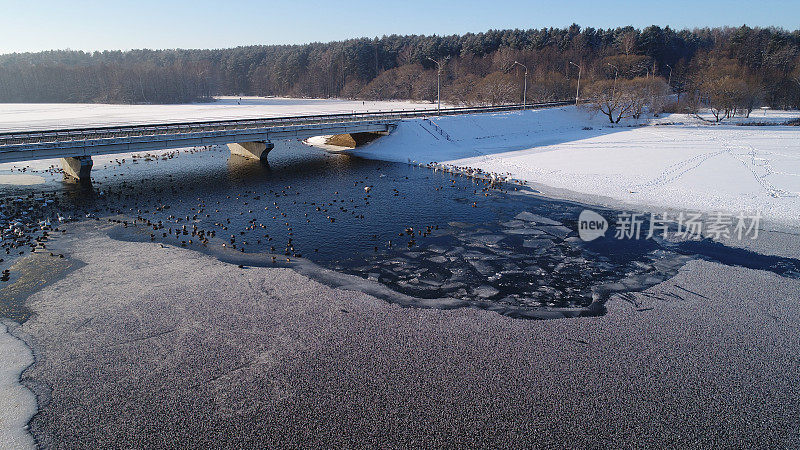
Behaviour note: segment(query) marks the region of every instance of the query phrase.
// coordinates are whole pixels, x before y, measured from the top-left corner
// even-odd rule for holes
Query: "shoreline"
[[[28,431],[30,422],[38,410],[38,400],[34,392],[21,382],[23,373],[35,364],[34,349],[17,334],[21,332],[21,326],[15,322],[5,319],[0,319],[0,441],[12,448],[19,449],[36,448],[36,443],[32,434]]]

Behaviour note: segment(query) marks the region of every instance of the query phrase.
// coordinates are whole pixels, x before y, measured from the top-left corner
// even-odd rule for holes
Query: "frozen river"
[[[8,252],[1,269],[10,268],[15,258],[27,254],[44,232],[64,222],[91,220],[118,225],[113,235],[118,239],[154,241],[173,246],[191,248],[236,264],[277,266],[302,262],[354,276],[388,288],[383,297],[405,305],[447,308],[476,307],[515,317],[556,317],[599,314],[609,293],[641,290],[672,277],[687,260],[697,257],[761,268],[792,276],[800,269],[796,260],[746,255],[710,241],[676,244],[655,240],[618,240],[611,237],[587,243],[577,238],[577,219],[585,205],[535,195],[535,191],[510,183],[493,184],[485,179],[405,164],[368,160],[339,153],[330,153],[292,141],[282,141],[270,155],[271,167],[230,155],[225,146],[97,160],[93,173],[94,185],[87,187],[64,181],[60,171],[43,167],[47,164],[6,170],[0,176],[15,177],[19,174],[36,179],[36,184],[8,185],[3,188],[3,229],[28,231],[20,237],[7,231],[4,246]],[[22,295],[2,305],[16,319],[25,317]],[[619,212],[595,208],[612,220]],[[11,271],[7,283],[13,283],[19,271]]]
[[[675,144],[686,134],[708,144],[723,128],[585,129],[572,111],[555,111],[548,122],[512,115],[435,121],[452,139],[431,141],[427,122],[410,121],[394,136],[358,150],[359,155],[393,162],[327,152],[292,141],[278,142],[267,168],[217,147],[96,158],[91,187],[65,182],[56,161],[0,165],[0,227],[3,231],[0,271],[0,314],[10,334],[0,333],[0,402],[6,406],[0,437],[16,443],[101,442],[108,446],[149,447],[155,442],[180,442],[190,446],[220,445],[220,440],[285,443],[297,438],[328,443],[366,436],[403,437],[384,424],[387,416],[416,435],[436,436],[456,424],[458,436],[471,436],[488,419],[511,430],[507,442],[519,446],[596,443],[597,435],[618,436],[617,445],[653,445],[654,431],[664,441],[783,446],[796,436],[797,395],[788,388],[796,378],[798,260],[796,235],[765,224],[747,250],[731,242],[600,238],[587,243],[578,236],[577,220],[586,207],[600,213],[614,229],[623,205],[596,206],[544,196],[516,182],[491,183],[484,172],[425,167],[408,159],[458,162],[579,191],[617,195],[637,175],[636,162],[658,173],[676,152],[692,152]],[[152,107],[62,106],[25,105],[41,126],[118,121],[161,119]],[[779,127],[765,135],[785,137],[784,180],[767,170],[769,183],[785,181],[783,194],[765,201],[791,212],[793,129]],[[217,114],[267,114],[263,99],[249,105],[227,98]],[[661,139],[641,140],[643,133],[675,133],[664,159],[651,158]],[[600,160],[616,147],[630,156],[625,175]],[[713,173],[725,160],[745,157],[730,149],[695,166]],[[673,187],[693,191],[700,207],[708,197],[684,176]],[[170,106],[186,120],[210,105]],[[296,113],[315,101],[270,100]],[[594,174],[588,187],[575,182],[582,170]],[[663,399],[658,421],[652,421],[654,400]],[[22,112],[6,105],[6,124]],[[764,201],[753,188],[747,206]],[[328,109],[343,108],[346,102],[318,103]],[[574,318],[561,320],[510,320],[514,318]],[[751,163],[765,152],[756,145]],[[748,128],[743,139],[761,134]],[[555,426],[552,436],[537,432]],[[732,424],[720,430],[720,417]]]

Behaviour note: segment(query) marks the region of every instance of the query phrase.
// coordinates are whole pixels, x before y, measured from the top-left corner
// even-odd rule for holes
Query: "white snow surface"
[[[35,448],[35,444],[33,439],[26,429],[28,422],[37,410],[37,403],[34,394],[19,383],[20,373],[34,362],[32,352],[24,343],[9,333],[5,324],[0,323],[0,448],[7,449],[22,449]]]
[[[592,116],[582,109],[565,107],[561,108],[509,113],[443,117],[403,121],[393,134],[353,151],[363,157],[403,162],[412,161],[423,164],[434,162],[477,168],[527,181],[543,190],[580,200],[598,201],[615,206],[634,206],[654,210],[720,212],[752,214],[761,210],[762,217],[793,226],[800,226],[800,127],[713,125],[683,114],[668,115],[633,126],[629,123],[611,126],[604,116]],[[783,121],[800,115],[796,112],[770,112],[766,115],[780,116]]]
[[[0,104],[0,132],[60,128],[165,123],[193,121],[238,119],[359,112],[394,110],[423,109],[432,109],[436,105],[406,101],[360,101],[321,99],[304,99],[249,97],[218,97],[215,102],[205,103],[170,105],[75,104]]]

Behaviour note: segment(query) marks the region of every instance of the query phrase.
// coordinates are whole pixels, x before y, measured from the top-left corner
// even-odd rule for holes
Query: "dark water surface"
[[[502,312],[516,317],[539,317],[541,311],[558,311],[566,315],[597,314],[603,310],[587,306],[601,304],[607,293],[645,289],[670,277],[689,259],[697,257],[794,276],[800,272],[800,261],[760,255],[708,241],[673,244],[650,240],[626,241],[604,238],[587,244],[576,238],[576,219],[586,205],[548,199],[515,191],[513,185],[490,187],[487,181],[410,165],[366,160],[342,154],[331,154],[293,142],[281,142],[270,154],[270,167],[229,155],[225,146],[202,151],[175,152],[163,157],[129,158],[108,164],[95,163],[92,187],[64,181],[57,169],[32,173],[46,179],[42,185],[1,187],[5,259],[0,265],[5,270],[18,257],[59,231],[60,221],[91,219],[122,221],[122,226],[142,231],[152,240],[192,248],[198,245],[264,255],[266,261],[305,258],[325,267],[383,284],[394,291],[421,299],[455,298],[477,307],[502,306]],[[616,217],[616,211],[593,208],[608,218]],[[17,308],[4,298],[4,315]],[[17,274],[9,273],[3,284],[12,283]]]

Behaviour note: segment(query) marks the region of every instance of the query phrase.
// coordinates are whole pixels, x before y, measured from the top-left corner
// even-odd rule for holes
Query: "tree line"
[[[579,72],[584,92],[581,96],[614,109],[611,121],[664,107],[658,103],[670,93],[676,93],[683,109],[710,105],[719,118],[750,111],[761,104],[782,108],[800,108],[800,30],[791,31],[775,28],[705,28],[677,31],[667,27],[596,29],[575,25],[565,28],[501,30],[446,36],[397,35],[301,45],[248,46],[213,50],[147,50],[87,52],[65,50],[0,55],[0,102],[180,103],[211,100],[215,95],[246,95],[330,98],[436,100],[437,65],[433,60],[441,62],[442,99],[455,104],[496,104],[521,101],[526,70],[528,102],[575,98]]]

